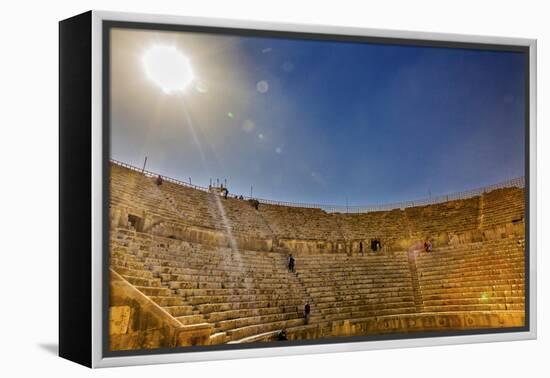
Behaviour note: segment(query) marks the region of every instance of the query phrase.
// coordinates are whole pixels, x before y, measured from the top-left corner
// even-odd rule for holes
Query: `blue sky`
[[[119,30],[112,33],[112,158],[140,166],[147,155],[149,170],[207,187],[210,178],[227,179],[231,193],[248,195],[253,184],[254,196],[293,202],[357,205],[396,202],[471,189],[524,175],[524,57],[519,53],[339,42],[222,36],[191,33],[168,33]],[[158,44],[171,44],[187,56],[197,79],[183,94],[166,94],[144,76],[140,58],[146,49]]]

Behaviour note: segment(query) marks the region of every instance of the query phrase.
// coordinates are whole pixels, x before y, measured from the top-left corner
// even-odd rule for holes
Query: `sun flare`
[[[192,83],[195,78],[188,58],[173,46],[158,45],[153,47],[146,51],[143,57],[144,70],[148,78],[162,89],[165,93],[182,92]]]

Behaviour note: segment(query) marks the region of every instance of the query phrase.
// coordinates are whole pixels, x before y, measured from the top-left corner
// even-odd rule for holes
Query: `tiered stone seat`
[[[210,193],[184,186],[172,183],[164,180],[163,184],[157,187],[158,189],[179,213],[182,220],[189,224],[215,229],[224,230],[221,214],[215,198],[216,194]]]
[[[364,213],[335,214],[337,220],[346,239],[365,239],[378,238],[382,240],[384,244],[397,239],[409,237],[409,227],[407,220],[403,211],[399,209],[388,211],[383,211]]]
[[[237,235],[253,236],[259,239],[275,237],[279,238],[333,241],[350,240],[364,240],[372,238],[381,238],[384,244],[397,240],[415,237],[423,237],[444,232],[459,233],[479,229],[488,229],[492,227],[522,220],[524,216],[524,188],[508,188],[495,190],[476,197],[437,204],[384,211],[355,214],[330,214],[320,209],[261,204],[257,211],[246,201],[231,198],[223,199],[219,195],[166,181],[160,186],[156,186],[153,178],[115,164],[111,164],[111,205],[126,205],[132,208],[144,209],[163,218],[201,227],[225,231],[229,228]]]
[[[419,252],[416,258],[424,309],[425,312],[455,311],[467,311],[524,310],[525,295],[524,278],[524,264],[525,254],[523,241],[514,238],[510,238],[438,248],[431,253]]]
[[[154,274],[140,256],[145,251],[151,248],[152,240],[150,235],[120,229],[112,234],[111,243],[111,257],[110,266],[125,279],[140,291],[151,299],[179,321],[183,325],[204,323],[205,321],[202,315],[169,288],[162,284],[162,280]]]
[[[339,227],[333,214],[329,214],[322,210],[317,208],[306,208],[263,204],[259,206],[259,212],[263,218],[268,220],[269,225],[273,233],[279,238],[298,239],[330,240],[333,241],[342,240],[343,236]]]
[[[239,235],[246,235],[253,236],[257,238],[273,238],[273,233],[267,220],[246,200],[241,200],[230,197],[226,199],[220,198],[219,202],[222,206],[226,217],[234,232]]]
[[[412,234],[416,234],[421,237],[445,232],[459,233],[476,229],[479,223],[480,216],[479,197],[475,197],[467,199],[451,201],[439,204],[406,208],[404,211],[408,220],[410,229]]]
[[[327,213],[320,209],[261,204],[257,210],[246,201],[222,197],[217,194],[166,181],[158,187],[153,178],[127,168],[111,164],[111,206],[118,208],[111,229],[111,268],[146,297],[129,288],[157,309],[153,301],[183,326],[196,326],[206,323],[210,344],[259,340],[263,337],[271,338],[280,329],[303,329],[307,336],[313,327],[326,336],[335,328],[346,334],[349,323],[359,332],[379,332],[389,321],[398,329],[401,319],[412,319],[414,324],[423,324],[420,315],[440,317],[441,321],[461,327],[467,313],[476,314],[475,323],[480,325],[517,324],[521,318],[525,300],[523,230],[516,223],[524,221],[524,190],[516,188],[500,189],[476,197],[433,205],[358,214]],[[411,245],[421,244],[424,239],[436,235],[433,253],[403,251]],[[366,243],[360,251],[357,242],[380,238],[385,252],[372,253]],[[286,256],[293,251],[297,261],[296,274],[286,271]],[[306,302],[312,306],[310,325],[304,326],[303,309]],[[133,228],[129,215],[140,216],[143,211],[142,227]]]
[[[523,221],[525,214],[525,191],[521,188],[505,188],[492,191],[483,195],[483,213],[480,228],[485,229],[514,222]]]
[[[128,231],[119,230],[115,233],[112,249],[114,254],[112,262],[115,270],[184,324],[200,323],[206,321],[213,324],[217,339],[227,341],[236,340],[260,333],[303,324],[302,310],[305,303],[305,293],[295,276],[287,272],[285,257],[279,253],[244,251],[235,252],[228,248],[215,248]],[[125,263],[130,264],[134,269],[127,265],[119,266],[118,259],[121,252],[126,253]],[[129,248],[133,251],[133,255],[125,251]]]
[[[411,280],[406,254],[402,252],[389,255],[380,254],[350,257],[344,254],[333,254],[307,255],[297,259],[297,272],[300,280],[306,288],[314,303],[314,313],[320,321],[357,318],[377,315],[406,313],[415,311]]]
[[[155,183],[155,177],[148,177],[136,171],[111,163],[111,204],[115,206],[120,205],[142,210],[161,216],[167,220],[218,230],[226,232],[228,228],[237,235],[253,236],[257,238],[269,238],[272,233],[267,223],[253,207],[247,201],[230,198],[225,199],[215,192],[208,192],[181,185],[176,184],[166,180],[159,187]]]
[[[154,179],[132,170],[115,164],[111,164],[110,179],[111,190],[110,191],[110,198],[111,206],[122,206],[141,211],[145,210],[150,213],[168,220],[180,220],[180,214],[167,202],[162,194],[153,183]]]

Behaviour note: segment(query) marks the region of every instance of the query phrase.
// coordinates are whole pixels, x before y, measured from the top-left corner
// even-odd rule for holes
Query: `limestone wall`
[[[375,335],[393,333],[432,332],[430,331],[454,330],[487,329],[524,326],[525,317],[524,312],[503,311],[501,312],[466,312],[422,314],[410,314],[374,317],[328,322],[298,327],[287,330],[287,336],[289,340],[321,339],[326,338]],[[270,339],[264,341],[272,341],[274,337]]]

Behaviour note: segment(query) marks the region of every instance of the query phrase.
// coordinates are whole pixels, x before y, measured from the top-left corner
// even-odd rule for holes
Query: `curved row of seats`
[[[411,279],[407,258],[405,252],[398,252],[390,255],[366,253],[362,256],[348,256],[344,254],[327,254],[298,256],[296,270],[299,279],[306,289],[313,301],[313,319],[323,321],[358,318],[379,315],[387,315],[414,312],[415,310]]]
[[[295,276],[286,271],[285,257],[279,253],[271,253],[248,251],[236,251],[220,247],[212,248],[176,240],[162,238],[127,230],[114,230],[111,240],[111,266],[139,290],[161,306],[183,324],[212,323],[218,340],[225,342],[241,339],[255,334],[303,324],[303,307],[307,301],[305,292]]]
[[[525,300],[525,252],[523,239],[507,238],[438,248],[432,253],[421,252],[417,254],[416,262],[424,308],[425,312],[461,311],[524,310]]]
[[[138,232],[130,222],[120,229],[120,222],[111,227],[111,268],[183,325],[209,323],[213,326],[212,344],[254,339],[258,335],[304,325],[303,308],[308,302],[312,309],[310,323],[316,323],[404,314],[473,311],[523,311],[525,299],[524,245],[523,236],[436,247],[432,253],[418,252],[413,256],[407,251],[374,253],[365,246],[360,254],[332,253],[296,254],[296,274],[287,271],[286,253],[248,250],[208,245],[161,237],[150,232]],[[365,240],[376,236],[384,243],[442,232],[463,232],[489,229],[514,222],[523,222],[523,188],[502,189],[469,199],[419,207],[361,214],[327,214],[323,210],[262,204],[256,209],[246,201],[228,198],[167,182],[157,187],[153,178],[112,163],[111,168],[111,205],[138,209],[170,222],[265,239],[278,238],[341,241]]]
[[[328,213],[320,209],[261,204],[257,210],[247,201],[230,198],[225,199],[216,194],[165,181],[159,186],[155,185],[155,178],[146,176],[136,171],[111,163],[111,206],[126,206],[143,210],[169,220],[225,232],[230,230],[237,235],[253,236],[258,239],[271,239],[276,238],[335,241],[380,238],[386,243],[396,240],[417,237],[421,238],[434,234],[445,232],[458,233],[480,229],[486,229],[523,220],[525,192],[523,188],[509,188],[499,189],[468,199],[448,201],[444,203],[383,211],[354,214]]]
[[[522,221],[524,219],[525,207],[525,190],[522,188],[506,188],[504,189],[499,189],[486,193],[482,196],[483,204],[483,209],[480,224],[480,229],[485,229],[514,222]]]
[[[419,251],[415,257],[422,305],[420,309],[415,303],[414,290],[407,252],[378,253],[350,256],[343,254],[300,255],[296,256],[296,275],[287,272],[285,256],[279,253],[236,251],[221,247],[213,248],[121,229],[112,233],[111,267],[142,292],[184,325],[208,322],[214,326],[213,342],[228,342],[241,340],[282,329],[302,326],[304,322],[302,310],[305,303],[309,303],[312,309],[310,323],[316,323],[402,314],[481,311],[523,311],[525,302],[523,241],[511,238],[438,248],[430,253]]]

